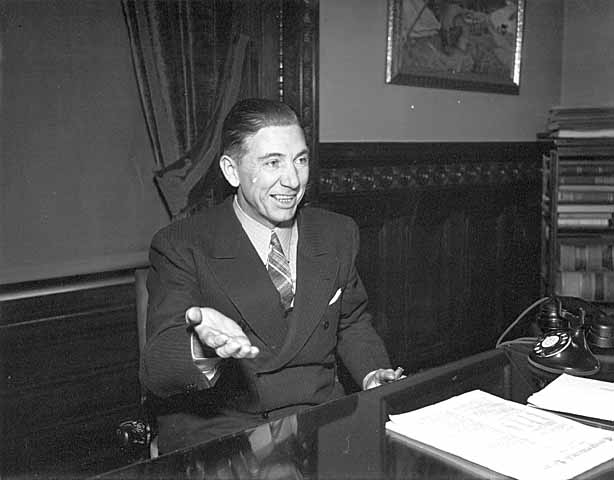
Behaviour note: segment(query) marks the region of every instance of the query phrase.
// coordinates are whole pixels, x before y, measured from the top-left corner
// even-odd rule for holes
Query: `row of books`
[[[561,160],[559,164],[558,187],[557,191],[558,201],[561,205],[559,211],[564,213],[575,212],[601,212],[605,210],[614,212],[614,207],[601,207],[589,206],[585,209],[582,204],[614,204],[614,157],[609,161],[595,161]],[[580,206],[570,206],[565,204],[580,204]]]
[[[560,295],[580,297],[590,301],[614,301],[614,241],[601,243],[573,244],[561,243],[559,247],[559,267],[556,280],[556,290]]]
[[[614,185],[611,185],[606,188],[599,188],[599,185],[586,186],[578,185],[560,185],[558,192],[558,199],[559,203],[602,203],[609,204],[614,203]],[[594,188],[582,188],[584,187],[596,187]]]
[[[557,192],[558,206],[558,227],[563,230],[568,229],[611,229],[614,225],[614,161],[610,164],[601,164],[599,169],[608,173],[598,175],[587,173],[596,171],[595,165],[561,165],[559,173],[559,184]],[[569,175],[564,173],[566,168],[575,174]],[[590,170],[580,170],[580,167],[590,167],[594,167]],[[579,170],[584,172],[578,175]]]
[[[582,271],[586,272],[609,271],[614,271],[614,241],[610,243],[574,244],[569,244],[561,243],[559,250],[559,269],[562,271]]]
[[[557,225],[560,230],[610,230],[614,225],[614,214],[599,214],[581,213],[577,215],[573,214],[558,214]]]
[[[572,160],[564,159],[559,160],[558,172],[560,176],[560,180],[567,177],[572,177],[563,183],[576,183],[581,184],[590,182],[591,177],[595,176],[602,177],[614,177],[614,156],[611,158],[601,158],[597,160],[589,158],[576,158]],[[608,183],[604,181],[603,183]]]
[[[601,271],[595,272],[586,272],[562,271],[557,273],[556,284],[556,290],[558,294],[565,296],[570,296],[579,297],[591,301],[614,302],[614,272],[605,272]]]
[[[588,160],[579,161],[575,160],[561,160],[559,167],[559,183],[557,191],[558,207],[558,226],[562,229],[609,229],[613,227],[614,205],[614,159],[610,161],[602,161],[598,163]]]

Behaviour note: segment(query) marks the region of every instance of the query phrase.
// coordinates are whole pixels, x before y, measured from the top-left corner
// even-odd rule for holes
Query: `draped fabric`
[[[221,125],[224,117],[234,102],[239,98],[249,37],[239,31],[240,20],[233,2],[208,0],[121,0],[128,30],[135,74],[147,129],[153,150],[155,181],[171,216],[176,219],[189,213],[199,199],[195,192],[219,154]]]

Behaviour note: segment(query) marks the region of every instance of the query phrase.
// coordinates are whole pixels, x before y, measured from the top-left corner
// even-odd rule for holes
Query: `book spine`
[[[572,157],[576,158],[581,156],[584,157],[589,156],[594,157],[611,158],[614,154],[614,145],[608,145],[603,142],[596,143],[588,143],[596,141],[588,139],[584,144],[578,141],[563,141],[572,139],[561,139],[561,141],[556,141],[557,151],[559,158],[567,158]],[[596,159],[597,163],[602,159]]]
[[[612,222],[610,218],[564,218],[559,217],[557,221],[558,227],[563,229],[566,228],[571,228],[602,229],[606,229],[610,227]]]
[[[610,128],[604,128],[593,130],[588,130],[580,128],[574,128],[570,124],[569,128],[562,129],[560,128],[553,132],[552,136],[563,139],[599,139],[614,138],[614,129]],[[605,124],[601,126],[605,126]]]
[[[570,212],[568,213],[559,213],[559,218],[567,218],[571,219],[586,218],[594,218],[609,219],[613,219],[613,214],[608,212]]]
[[[583,161],[571,162],[565,162],[561,161],[559,165],[559,183],[588,183],[592,182],[592,177],[614,177],[614,158],[612,158],[613,163],[607,164],[591,164]]]
[[[560,185],[614,185],[614,175],[610,176],[602,175],[564,175],[560,174],[562,175],[559,180]]]
[[[614,203],[614,192],[586,191],[558,191],[558,201],[561,203]]]
[[[574,184],[572,185],[566,184],[559,185],[559,190],[566,191],[579,191],[602,192],[614,192],[614,184]]]
[[[577,203],[566,203],[558,206],[558,210],[560,213],[587,212],[604,212],[614,213],[614,204],[607,204],[601,203],[597,204]]]
[[[559,295],[580,297],[590,301],[614,301],[614,272],[580,272],[562,271],[557,277],[557,291]]]
[[[565,271],[614,271],[614,244],[561,244],[559,253],[560,257],[559,266],[560,270]]]

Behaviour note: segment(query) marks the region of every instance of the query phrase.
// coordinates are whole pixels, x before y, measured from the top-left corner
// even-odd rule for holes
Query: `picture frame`
[[[520,90],[520,73],[524,23],[525,0],[388,0],[386,72],[386,83],[392,84],[445,89],[463,90],[518,95]]]

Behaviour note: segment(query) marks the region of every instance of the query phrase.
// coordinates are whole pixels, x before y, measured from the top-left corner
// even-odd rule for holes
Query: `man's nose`
[[[300,183],[298,172],[296,167],[293,163],[286,166],[283,171],[280,178],[282,185],[291,188],[295,189],[299,187]]]

